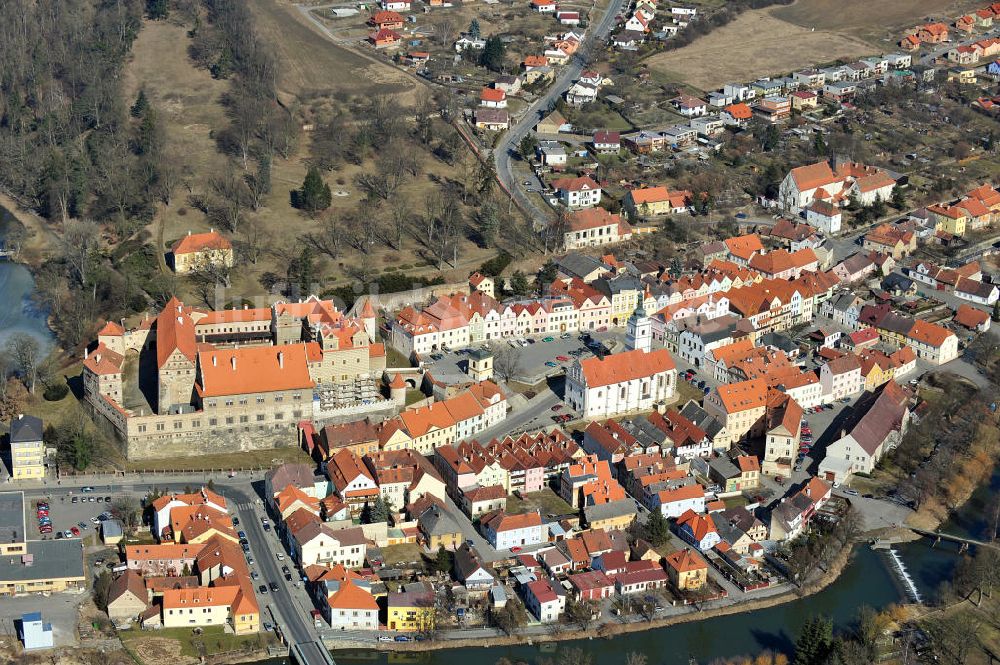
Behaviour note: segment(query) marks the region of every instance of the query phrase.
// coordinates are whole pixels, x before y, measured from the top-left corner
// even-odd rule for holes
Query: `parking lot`
[[[96,532],[97,526],[93,519],[110,509],[110,505],[115,495],[105,489],[100,492],[91,492],[69,495],[60,495],[56,498],[42,499],[38,497],[25,497],[25,522],[29,538],[56,538],[59,532],[63,532],[66,537],[85,537]],[[39,500],[48,502],[48,518],[51,532],[42,532],[36,507]],[[71,532],[74,527],[79,531],[78,535]]]
[[[584,344],[581,333],[569,333],[533,336],[516,339],[508,339],[492,342],[493,346],[503,345],[516,349],[518,356],[518,369],[511,378],[516,381],[532,385],[542,381],[547,377],[563,373],[576,359],[593,356],[593,351]],[[437,378],[446,382],[452,381],[467,380],[467,348],[454,351],[437,353],[427,359],[425,366]],[[592,333],[592,339],[603,344],[612,351],[617,352],[623,350],[624,336],[623,331],[609,331],[602,333]]]

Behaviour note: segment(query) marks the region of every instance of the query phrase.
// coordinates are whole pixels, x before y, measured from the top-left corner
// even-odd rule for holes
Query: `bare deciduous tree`
[[[40,349],[37,341],[32,337],[24,333],[15,333],[7,340],[6,351],[22,381],[29,392],[34,393]]]

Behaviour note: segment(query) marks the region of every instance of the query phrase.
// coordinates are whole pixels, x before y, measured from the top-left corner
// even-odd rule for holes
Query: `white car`
[[[280,552],[279,551],[276,555],[277,560],[282,561],[285,559],[284,554]]]

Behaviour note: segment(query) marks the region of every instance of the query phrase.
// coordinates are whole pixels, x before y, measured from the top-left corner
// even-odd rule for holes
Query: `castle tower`
[[[364,328],[372,343],[378,342],[377,331],[377,319],[375,310],[371,302],[370,296],[365,299],[364,304],[360,313],[360,318],[363,324]]]
[[[397,372],[389,385],[390,397],[391,400],[400,407],[405,406],[406,400],[406,384],[401,374]]]
[[[627,327],[625,345],[628,350],[633,350],[640,349],[646,352],[650,352],[652,341],[651,320],[646,314],[644,307],[641,303],[627,321]]]

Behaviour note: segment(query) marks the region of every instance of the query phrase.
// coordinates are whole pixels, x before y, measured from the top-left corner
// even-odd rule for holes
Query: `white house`
[[[483,516],[480,521],[480,527],[486,540],[497,550],[509,550],[514,547],[521,547],[539,544],[545,541],[545,530],[538,512],[532,512],[516,515],[508,515],[502,510],[497,510]]]
[[[832,360],[821,366],[820,371],[820,382],[824,399],[831,401],[851,397],[861,392],[865,385],[860,361],[856,355],[850,353]]]
[[[632,411],[653,409],[654,404],[671,402],[675,396],[677,372],[675,364],[668,350],[660,349],[648,352],[641,348],[600,358],[595,357],[576,360],[566,373],[566,401],[585,418],[596,418],[607,417]]]
[[[528,583],[524,588],[525,607],[534,615],[537,620],[543,623],[552,623],[558,621],[565,608],[566,596],[561,589],[557,589],[549,579],[545,578]]]
[[[400,12],[403,11],[410,11],[411,7],[411,3],[410,0],[381,0],[380,5],[383,10]]]
[[[597,205],[601,201],[602,191],[600,185],[587,175],[582,177],[557,179],[551,183],[558,195],[561,202],[567,207],[572,209],[587,208]]]

